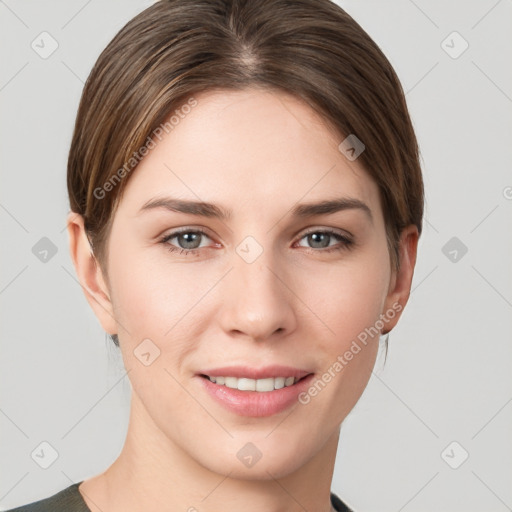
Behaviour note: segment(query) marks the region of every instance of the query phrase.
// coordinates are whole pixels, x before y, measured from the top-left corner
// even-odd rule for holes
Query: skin
[[[119,335],[122,356],[133,390],[127,439],[119,457],[104,473],[84,481],[79,489],[91,511],[190,510],[207,511],[330,511],[329,495],[341,424],[360,397],[369,380],[378,350],[378,336],[368,339],[368,343],[310,402],[268,417],[250,419],[226,410],[203,391],[195,373],[201,369],[240,364],[258,367],[279,363],[306,369],[320,376],[348,349],[357,336],[398,303],[403,310],[409,296],[419,236],[415,225],[404,228],[400,242],[401,270],[392,271],[377,186],[357,161],[349,162],[338,149],[341,139],[309,105],[283,92],[246,89],[242,91],[210,91],[195,96],[199,104],[149,152],[131,176],[115,216],[108,247],[107,276],[102,273],[91,252],[80,216],[70,212],[68,222],[71,257],[88,301],[106,332]],[[138,214],[144,202],[161,195],[211,202],[233,211],[226,221],[160,209]],[[298,203],[310,203],[340,197],[358,198],[371,209],[372,220],[359,208],[301,219],[288,213]],[[205,229],[195,256],[169,252],[166,247],[192,247],[183,236],[161,243],[160,239],[179,227]],[[139,362],[133,351],[147,337],[159,348],[161,354],[149,367]],[[235,250],[249,234],[264,250],[253,263],[247,263]],[[336,237],[327,237],[324,246],[304,234],[330,229],[353,236],[354,245],[347,249]],[[263,453],[261,459],[249,469],[235,455],[249,441]],[[402,312],[397,312],[381,331],[389,332],[396,324]],[[326,253],[325,245],[342,249]]]

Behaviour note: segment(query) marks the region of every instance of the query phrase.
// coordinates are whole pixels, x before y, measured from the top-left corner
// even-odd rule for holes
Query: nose
[[[286,270],[277,263],[270,250],[266,250],[254,261],[249,263],[237,254],[233,253],[233,268],[223,281],[222,302],[217,318],[220,322],[222,329],[232,336],[244,337],[256,341],[268,340],[273,336],[281,337],[293,331],[296,326],[296,317],[293,304],[294,294],[286,274]]]

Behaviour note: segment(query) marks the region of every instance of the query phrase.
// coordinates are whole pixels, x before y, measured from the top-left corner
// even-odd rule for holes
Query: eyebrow
[[[230,219],[233,212],[209,202],[185,200],[168,197],[152,198],[144,204],[139,211],[139,214],[148,211],[156,209],[163,209],[175,212],[225,220]],[[291,211],[292,217],[304,218],[313,216],[333,214],[340,211],[347,210],[358,209],[364,212],[368,217],[371,222],[373,222],[372,212],[368,206],[360,199],[346,197],[312,203],[306,203],[295,206]]]

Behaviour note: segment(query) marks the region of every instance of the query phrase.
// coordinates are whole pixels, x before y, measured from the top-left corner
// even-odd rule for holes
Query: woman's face
[[[287,475],[321,452],[329,440],[337,440],[340,423],[354,406],[368,382],[378,350],[378,332],[393,328],[407,299],[412,270],[402,278],[392,273],[378,188],[356,160],[351,161],[337,148],[342,141],[309,106],[284,93],[247,89],[243,91],[209,92],[194,96],[198,104],[174,119],[172,131],[159,138],[130,178],[115,216],[108,247],[109,294],[113,308],[94,307],[104,329],[119,335],[121,352],[131,383],[139,430],[185,453],[202,466],[216,472],[242,478],[263,479]],[[208,381],[201,374],[255,377],[254,371],[267,369],[275,377],[289,377],[293,370],[268,368],[275,365],[290,367],[310,377],[294,386],[268,392],[240,391]],[[163,206],[143,208],[156,200],[210,203],[215,207],[195,207],[196,213],[177,211]],[[345,207],[310,211],[305,206],[335,200]],[[252,381],[228,379],[231,385],[253,385]],[[239,374],[224,367],[244,367]],[[267,379],[260,386],[276,383]]]

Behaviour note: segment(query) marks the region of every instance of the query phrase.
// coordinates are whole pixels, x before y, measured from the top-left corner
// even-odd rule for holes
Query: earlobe
[[[409,298],[416,260],[418,240],[419,236],[417,227],[414,225],[409,225],[402,230],[400,238],[400,245],[399,249],[400,259],[400,265],[398,270],[393,273],[390,281],[390,285],[386,299],[383,313],[393,310],[393,316],[389,315],[389,319],[381,334],[387,334],[395,327]]]
[[[67,227],[69,239],[69,245],[70,255],[74,265],[77,276],[86,298],[101,324],[103,329],[108,333],[117,333],[117,325],[114,316],[113,307],[107,285],[100,267],[95,257],[85,230],[83,217],[75,212],[69,212],[67,219]]]

